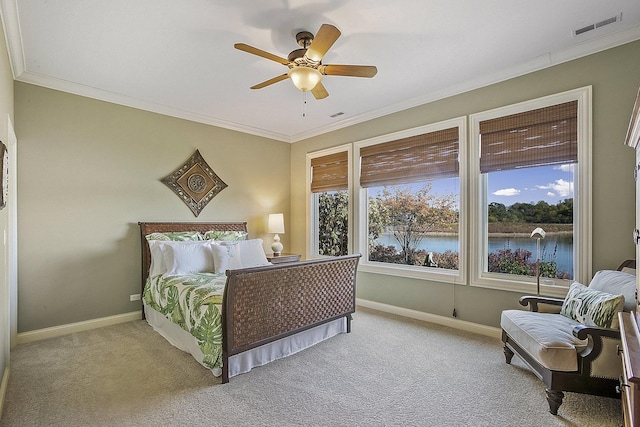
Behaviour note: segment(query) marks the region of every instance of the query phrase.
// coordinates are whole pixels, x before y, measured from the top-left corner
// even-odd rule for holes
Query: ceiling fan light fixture
[[[288,74],[291,79],[296,87],[300,90],[304,92],[312,90],[322,79],[322,74],[317,69],[309,67],[303,66],[292,67],[288,72]]]
[[[316,100],[325,99],[329,94],[321,81],[325,75],[336,76],[344,76],[372,78],[377,74],[376,66],[353,65],[323,64],[322,59],[341,34],[335,26],[328,24],[322,24],[315,37],[309,31],[301,31],[296,36],[296,41],[302,47],[291,52],[286,59],[243,43],[233,44],[236,49],[279,63],[288,67],[288,72],[250,87],[253,89],[260,89],[290,78],[298,89],[304,92],[310,91]]]

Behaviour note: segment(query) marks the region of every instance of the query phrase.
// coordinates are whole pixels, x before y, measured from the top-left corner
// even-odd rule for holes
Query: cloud
[[[550,190],[554,193],[561,197],[573,196],[573,182],[562,180],[564,179],[559,179],[554,182],[547,185],[538,185],[537,187],[540,189]]]
[[[556,170],[560,170],[564,172],[573,172],[574,170],[574,165],[576,164],[562,164],[564,165],[555,166],[554,169]]]
[[[520,194],[520,190],[518,190],[514,188],[509,188],[505,189],[501,189],[494,192],[493,195],[500,196],[514,196]]]
[[[551,197],[555,197],[555,193],[551,192],[547,192],[547,196]]]

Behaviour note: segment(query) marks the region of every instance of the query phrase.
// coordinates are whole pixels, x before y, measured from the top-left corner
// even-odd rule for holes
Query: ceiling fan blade
[[[251,87],[251,89],[260,89],[275,83],[279,82],[288,78],[288,74],[285,74],[278,76],[258,84]]]
[[[329,95],[325,88],[320,81],[317,84],[311,91],[315,98],[319,100],[319,99],[323,99],[329,96]]]
[[[377,73],[377,67],[373,66],[355,65],[342,65],[329,64],[325,65],[320,65],[318,69],[322,74],[327,75],[343,76],[364,77],[370,78],[375,76]]]
[[[326,53],[339,37],[340,37],[341,33],[336,27],[328,24],[323,24],[318,31],[307,51],[305,55],[307,58],[313,61],[319,62]]]
[[[280,63],[284,65],[288,65],[290,61],[286,59],[254,47],[243,43],[237,43],[233,45],[236,49],[240,50],[274,61]]]

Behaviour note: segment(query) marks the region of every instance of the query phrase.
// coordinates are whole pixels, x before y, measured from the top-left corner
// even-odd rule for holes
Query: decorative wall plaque
[[[182,165],[177,169],[167,176],[161,179],[162,182],[174,191],[183,202],[189,207],[196,217],[215,196],[227,186],[215,173],[202,157],[197,149],[192,156]]]

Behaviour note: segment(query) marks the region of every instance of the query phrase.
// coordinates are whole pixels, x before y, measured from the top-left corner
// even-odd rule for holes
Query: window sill
[[[537,284],[535,278],[527,280],[516,280],[517,276],[510,276],[514,279],[500,277],[496,276],[484,276],[478,279],[472,280],[471,286],[506,291],[515,292],[528,295],[535,295],[537,291]],[[574,281],[564,280],[556,280],[541,278],[540,287],[540,294],[546,296],[564,298],[568,291],[570,284]]]
[[[386,275],[454,284],[465,284],[460,271],[456,270],[440,270],[431,268],[404,266],[399,264],[367,262],[361,262],[359,266],[358,270],[362,272],[380,274]],[[535,295],[537,286],[535,279],[529,281],[525,280],[506,279],[497,276],[495,277],[484,277],[471,283],[471,286],[518,293],[525,295]],[[559,280],[554,282],[549,279],[541,279],[540,294],[546,296],[564,298],[572,281],[567,281]]]
[[[423,267],[407,266],[398,264],[371,262],[366,261],[360,263],[358,270],[363,272],[380,274],[417,279],[441,282],[453,284],[462,284],[463,280],[460,270],[449,270]]]

